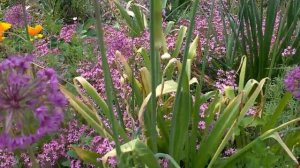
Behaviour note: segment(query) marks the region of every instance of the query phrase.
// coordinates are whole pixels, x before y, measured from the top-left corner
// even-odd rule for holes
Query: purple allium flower
[[[285,49],[284,50],[282,53],[283,58],[284,57],[288,57],[292,56],[296,54],[296,49],[291,47],[292,46],[289,46]]]
[[[236,153],[237,150],[234,148],[229,148],[225,150],[224,153],[226,156],[230,156],[235,153]]]
[[[22,5],[20,4],[13,6],[6,10],[4,18],[4,22],[5,21],[13,25],[13,26],[20,27],[24,26],[25,24],[24,18]],[[29,24],[31,17],[29,13],[27,12],[26,13],[26,17]]]
[[[300,100],[300,66],[297,66],[286,74],[284,82],[286,90],[292,93],[295,98],[299,100]]]
[[[77,24],[72,24],[70,25],[65,25],[61,30],[59,36],[59,38],[65,41],[66,42],[71,42],[73,36],[76,31]]]
[[[67,102],[63,95],[59,90],[58,80],[55,71],[52,69],[44,69],[37,72],[35,78],[28,74],[32,56],[12,56],[0,63],[0,78],[1,82],[0,87],[0,108],[1,110],[0,119],[5,124],[0,135],[0,147],[12,150],[19,148],[25,148],[35,142],[43,136],[58,129],[60,124],[63,119],[63,108],[66,106]]]
[[[198,126],[199,129],[204,130],[206,128],[206,124],[205,121],[199,121]]]
[[[16,158],[15,158],[13,153],[12,152],[8,152],[2,149],[0,149],[0,168],[5,168],[14,167],[17,163]]]

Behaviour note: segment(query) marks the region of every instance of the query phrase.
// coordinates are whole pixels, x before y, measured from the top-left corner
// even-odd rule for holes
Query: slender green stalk
[[[182,64],[182,69],[179,76],[178,84],[176,94],[175,103],[173,107],[173,112],[172,125],[170,139],[169,150],[169,154],[172,155],[174,151],[175,135],[176,130],[174,129],[177,124],[176,118],[179,108],[181,97],[181,92],[183,84],[184,76],[187,75],[185,69],[186,71],[188,55],[189,51],[189,45],[191,41],[195,23],[195,19],[197,8],[198,8],[199,0],[195,0],[192,6],[192,11],[190,17],[190,24],[187,36],[187,38],[184,53]]]
[[[28,31],[28,23],[26,9],[26,0],[23,0],[22,3],[22,8],[24,23],[25,23],[24,26],[25,27],[27,40],[30,41],[30,37]]]
[[[32,52],[33,48],[33,46],[31,42],[30,41],[30,36],[28,30],[28,23],[26,9],[26,0],[22,0],[22,4],[21,2],[23,15],[24,23],[25,23],[24,25],[25,29],[26,33],[25,31],[27,42],[25,43],[29,45],[26,46],[28,47],[30,52]]]
[[[151,74],[151,93],[152,91],[151,100],[151,111],[150,116],[151,126],[150,130],[151,134],[150,140],[151,138],[151,144],[150,148],[155,152],[157,151],[157,138],[156,127],[156,120],[157,112],[156,108],[157,104],[156,99],[156,89],[157,83],[156,79],[157,73],[157,66],[158,68],[157,62],[157,58],[158,56],[155,45],[155,40],[159,40],[157,39],[155,39],[155,22],[156,16],[155,11],[158,10],[154,8],[158,6],[156,6],[155,3],[162,3],[159,1],[155,0],[151,0],[150,7],[151,16],[150,17],[150,46]]]
[[[105,84],[105,88],[108,101],[107,102],[108,107],[110,112],[110,116],[108,116],[110,120],[111,121],[113,121],[114,116],[113,107],[113,102],[114,98],[113,93],[113,85],[110,72],[108,63],[107,58],[103,32],[102,24],[100,14],[100,9],[99,4],[97,0],[94,0],[94,7],[96,19],[96,24],[98,40],[99,45],[101,54],[102,66],[104,72]],[[120,144],[117,133],[116,129],[115,122],[111,122],[112,125],[113,136],[116,146],[116,150],[119,161],[118,164],[121,167],[123,167],[122,157],[120,157],[121,153]]]
[[[36,158],[32,147],[30,146],[27,151],[28,151],[29,155],[29,157],[32,163],[32,167],[35,168],[39,168],[39,165]]]

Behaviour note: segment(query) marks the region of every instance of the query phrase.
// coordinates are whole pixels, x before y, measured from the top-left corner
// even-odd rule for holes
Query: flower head
[[[289,72],[287,74],[284,81],[285,86],[286,90],[290,91],[294,96],[296,99],[300,100],[300,66],[298,66],[296,67]]]
[[[30,62],[32,61],[32,57],[28,56],[13,56],[0,63],[0,78],[1,82],[0,85],[0,121],[4,123],[3,128],[0,133],[0,147],[12,150],[19,148],[24,148],[33,143],[46,134],[55,130],[58,129],[63,117],[63,109],[66,105],[66,100],[62,93],[59,92],[58,81],[55,71],[52,69],[46,69],[40,70],[36,73],[36,77],[32,77],[29,72]]]
[[[3,32],[11,28],[11,24],[10,23],[2,22],[0,20],[0,32]]]
[[[238,151],[234,148],[229,148],[225,150],[224,153],[226,156],[230,156]]]
[[[206,124],[205,121],[199,121],[198,126],[199,129],[204,130],[206,128]]]
[[[43,37],[43,35],[39,33],[41,32],[43,28],[41,25],[37,25],[34,27],[28,26],[28,34],[33,37],[43,38],[41,37]]]
[[[288,57],[292,56],[296,54],[296,49],[291,47],[292,46],[288,46],[287,49],[286,47],[282,53],[283,58],[284,57]]]
[[[246,114],[248,116],[256,116],[258,113],[258,111],[256,107],[253,107],[249,109]]]
[[[4,36],[4,32],[11,28],[11,24],[10,23],[2,22],[0,20],[0,42],[4,39],[3,34]]]
[[[17,27],[21,27],[25,25],[23,10],[22,5],[18,4],[18,5],[13,6],[6,11],[5,14],[4,19],[7,23],[8,22]],[[26,18],[28,22],[31,18],[31,17],[27,11],[26,14]]]

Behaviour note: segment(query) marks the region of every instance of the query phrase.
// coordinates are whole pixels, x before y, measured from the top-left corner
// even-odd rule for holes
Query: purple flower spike
[[[25,148],[34,143],[45,135],[58,129],[60,124],[63,119],[63,108],[66,106],[67,102],[65,98],[59,90],[57,77],[55,71],[51,69],[38,70],[36,78],[32,77],[28,72],[32,58],[29,56],[15,56],[7,59],[0,63],[0,122],[5,123],[0,133],[0,148],[6,148],[9,150],[14,150],[20,148]]]
[[[300,100],[300,66],[299,66],[297,67],[296,67],[289,72],[287,74],[284,81],[285,87],[287,91],[291,92],[296,99]]]

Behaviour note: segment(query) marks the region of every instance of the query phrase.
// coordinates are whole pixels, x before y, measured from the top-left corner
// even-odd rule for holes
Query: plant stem
[[[30,159],[32,163],[32,167],[35,168],[39,168],[39,165],[36,158],[32,147],[30,146],[28,149],[28,154],[29,152]]]
[[[118,138],[118,134],[114,120],[113,104],[114,98],[114,89],[107,59],[106,50],[104,40],[103,30],[101,18],[100,13],[100,9],[99,4],[97,0],[94,0],[94,6],[96,22],[96,23],[98,42],[100,48],[102,64],[102,68],[104,73],[105,83],[105,89],[107,97],[107,102],[110,113],[109,119],[112,125],[113,137],[116,145],[116,149],[118,160],[119,158],[118,165],[120,167],[124,167],[121,155],[120,143]],[[120,113],[119,116],[120,118]]]
[[[25,34],[26,34],[27,42],[28,46],[26,46],[30,48],[29,49],[30,53],[33,49],[33,47],[30,41],[30,36],[28,30],[28,23],[26,9],[26,0],[22,0],[22,4],[21,2],[23,15],[24,22],[24,26],[26,31]]]

